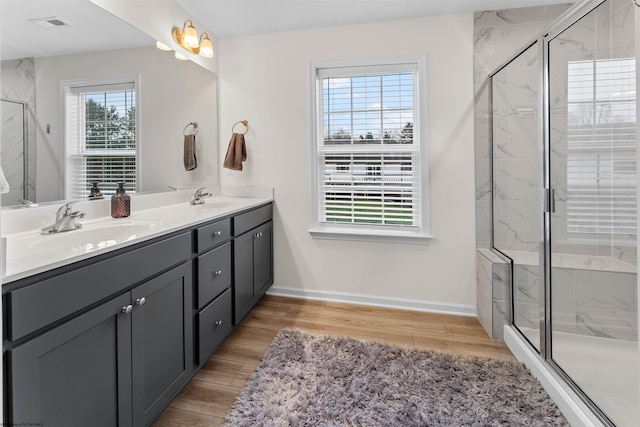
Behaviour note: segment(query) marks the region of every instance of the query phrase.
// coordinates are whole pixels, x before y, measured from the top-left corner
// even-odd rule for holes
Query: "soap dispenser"
[[[114,218],[119,218],[128,217],[130,214],[130,196],[125,193],[124,182],[120,182],[116,191],[116,194],[112,196],[111,203],[111,216]]]

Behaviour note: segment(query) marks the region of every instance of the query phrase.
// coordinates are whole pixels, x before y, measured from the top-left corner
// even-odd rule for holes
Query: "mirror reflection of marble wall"
[[[0,72],[2,83],[0,87],[0,96],[2,100],[0,104],[1,136],[0,157],[2,169],[10,186],[10,192],[2,195],[1,206],[9,206],[20,204],[19,199],[35,200],[35,157],[29,155],[35,153],[35,70],[33,57],[21,59],[2,61]]]

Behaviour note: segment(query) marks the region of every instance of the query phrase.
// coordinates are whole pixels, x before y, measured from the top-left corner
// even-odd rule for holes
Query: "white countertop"
[[[40,229],[54,222],[57,205],[40,208],[25,208],[2,211],[2,236],[6,243],[6,257],[2,284],[8,283],[75,262],[122,248],[176,231],[223,217],[273,201],[273,192],[269,188],[264,191],[244,191],[249,196],[239,196],[243,191],[213,191],[215,196],[205,198],[205,204],[193,206],[189,204],[193,192],[173,192],[144,195],[132,195],[130,217],[117,219],[111,218],[109,212],[110,200],[82,201],[75,204],[72,209],[87,212],[86,217],[75,222],[82,224],[82,229],[42,236]]]

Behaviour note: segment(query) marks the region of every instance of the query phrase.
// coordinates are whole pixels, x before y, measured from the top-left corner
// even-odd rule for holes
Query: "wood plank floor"
[[[259,363],[263,354],[279,330],[286,327],[299,328],[311,332],[340,335],[395,344],[407,345],[422,349],[443,351],[456,354],[516,360],[503,343],[492,342],[476,318],[418,312],[269,296],[265,296],[261,301],[154,423],[153,427],[205,426],[210,427],[222,425],[227,412]]]

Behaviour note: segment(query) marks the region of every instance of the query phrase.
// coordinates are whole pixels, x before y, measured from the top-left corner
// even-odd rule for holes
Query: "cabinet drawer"
[[[196,252],[200,252],[216,246],[230,239],[231,231],[231,224],[230,219],[224,219],[196,229]]]
[[[198,271],[197,294],[197,304],[198,308],[202,307],[218,295],[231,286],[231,245],[228,241],[226,244],[211,251],[199,256],[196,263]]]
[[[253,228],[262,224],[272,219],[272,204],[269,204],[239,215],[234,218],[234,236],[238,236]]]
[[[231,313],[231,291],[229,288],[221,295],[203,310],[197,314],[198,330],[198,364],[204,363],[216,350],[232,330]]]

